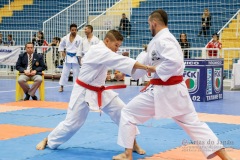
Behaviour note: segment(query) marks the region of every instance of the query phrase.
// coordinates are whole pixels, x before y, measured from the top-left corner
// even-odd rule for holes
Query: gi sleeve
[[[184,63],[182,55],[181,46],[180,48],[179,44],[172,40],[164,40],[162,41],[157,41],[155,46],[157,51],[158,56],[161,58],[161,63],[157,66],[156,67],[156,72],[160,79],[164,80],[162,81],[167,81],[170,77],[175,76],[181,75],[183,71],[184,67]]]
[[[137,56],[136,60],[140,63],[145,65],[149,65],[148,60],[147,61],[148,56],[147,52],[144,51],[142,52]],[[133,69],[132,74],[132,78],[136,80],[144,76],[147,72],[145,70],[137,69]]]
[[[102,57],[98,59],[98,63],[104,64],[105,65],[110,68],[118,70],[126,74],[131,75],[133,68],[133,67],[136,62],[136,60],[130,58],[125,56],[119,55],[117,53],[113,52],[110,49],[103,54],[102,53]]]

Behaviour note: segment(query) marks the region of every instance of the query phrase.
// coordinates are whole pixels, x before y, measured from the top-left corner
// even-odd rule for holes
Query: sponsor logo
[[[216,93],[219,93],[221,91],[222,85],[222,68],[214,68],[214,89]]]
[[[199,65],[199,62],[197,61],[184,61],[185,65]]]
[[[222,65],[224,63],[221,61],[209,61],[208,64],[211,65]]]
[[[193,94],[197,92],[199,89],[199,83],[200,73],[200,69],[190,68],[185,68],[184,71],[183,76],[188,89],[189,93]]]
[[[206,95],[208,95],[212,94],[212,90],[213,86],[212,85],[212,70],[213,69],[209,68],[207,70],[207,82],[206,91]]]

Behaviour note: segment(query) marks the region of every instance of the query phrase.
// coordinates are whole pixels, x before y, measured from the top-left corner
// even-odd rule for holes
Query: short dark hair
[[[215,36],[217,36],[217,39],[219,39],[219,34],[215,33],[214,34],[213,32],[212,37]]]
[[[109,30],[106,35],[104,39],[106,39],[107,38],[111,40],[109,41],[115,41],[115,40],[119,41],[123,41],[124,38],[123,37],[119,31],[115,30]]]
[[[86,25],[85,27],[89,28],[91,31],[92,33],[93,31],[93,26],[91,25]]]
[[[150,16],[150,20],[155,19],[159,21],[159,22],[163,22],[167,27],[168,23],[168,17],[167,13],[163,10],[161,9],[159,9],[154,11],[150,14],[149,18]]]
[[[30,42],[26,42],[28,43],[25,43],[25,49],[28,44],[32,44],[34,48],[34,43]]]
[[[52,38],[60,42],[61,40],[61,38],[57,37]]]
[[[7,36],[12,38],[12,34],[10,34]]]
[[[44,33],[42,31],[38,31],[38,33],[42,35],[42,39],[44,39]]]
[[[70,25],[70,31],[72,27],[78,28],[77,27],[77,25],[73,23],[73,24]]]

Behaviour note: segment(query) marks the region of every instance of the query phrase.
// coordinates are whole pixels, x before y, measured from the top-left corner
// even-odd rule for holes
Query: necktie
[[[30,53],[29,58],[29,69],[31,72],[32,68],[32,55]]]

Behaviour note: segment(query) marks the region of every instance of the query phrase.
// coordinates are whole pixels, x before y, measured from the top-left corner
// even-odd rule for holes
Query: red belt
[[[165,82],[160,79],[151,79],[149,83],[140,91],[142,92],[146,90],[146,89],[150,84],[155,85],[173,85],[181,83],[183,80],[183,76],[173,76],[171,77],[166,81]]]
[[[102,104],[102,93],[104,90],[115,89],[126,88],[126,85],[122,85],[108,86],[105,87],[105,86],[98,87],[87,84],[83,82],[78,79],[76,81],[77,84],[87,89],[97,92],[98,98],[98,102],[99,108]]]

